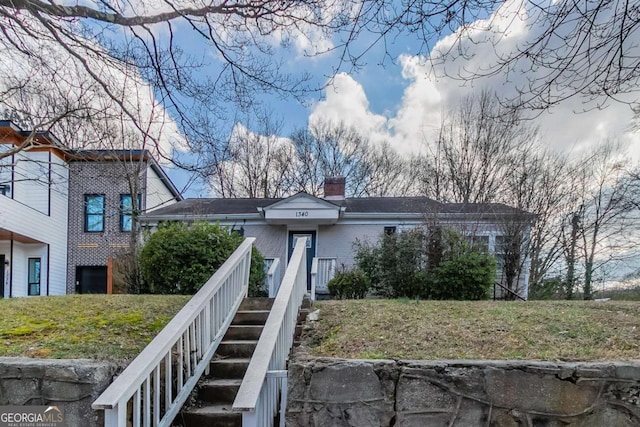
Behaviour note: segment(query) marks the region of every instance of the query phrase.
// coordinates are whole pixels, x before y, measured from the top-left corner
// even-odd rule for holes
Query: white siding
[[[5,184],[11,184],[11,165],[12,157],[11,156],[0,159],[0,185]],[[0,152],[6,151],[12,148],[13,146],[9,144],[0,144]]]
[[[241,227],[244,229],[244,237],[256,237],[255,245],[259,252],[266,258],[279,258],[281,267],[280,269],[281,279],[284,275],[287,263],[287,230],[286,226],[280,225],[254,224],[243,224],[243,223],[220,221],[221,226],[238,229]]]
[[[281,272],[283,275],[287,261],[287,255],[286,251],[287,241],[287,231],[286,226],[270,225],[246,225],[244,228],[244,237],[256,237],[256,247],[264,257],[273,258],[279,258],[282,267]]]
[[[66,191],[68,184],[68,171],[64,163],[57,156],[53,156],[52,176],[54,183],[51,193],[51,215],[47,215],[49,208],[49,193],[48,186],[43,186],[41,182],[27,181],[16,183],[16,200],[3,197],[0,207],[0,228],[10,231],[40,242],[40,244],[25,244],[14,241],[14,250],[11,268],[12,272],[13,296],[27,295],[27,257],[42,257],[42,273],[41,286],[42,294],[46,293],[47,268],[49,272],[49,292],[53,295],[66,293],[67,228],[68,197]],[[11,258],[9,242],[4,241],[0,247],[8,260]],[[21,176],[37,176],[40,164],[32,171],[23,170]],[[46,261],[48,244],[51,259],[47,267]],[[35,166],[34,162],[25,162],[20,167]],[[36,157],[49,156],[48,152],[38,152]],[[9,287],[7,283],[5,293]],[[47,180],[49,175],[47,167]]]
[[[353,244],[356,240],[374,242],[378,240],[386,225],[396,225],[391,223],[382,223],[378,224],[340,224],[325,226],[319,226],[317,238],[317,257],[336,257],[338,266],[344,263],[348,267],[353,266],[354,256]]]
[[[14,191],[13,196],[14,200],[18,201],[44,214],[48,214],[49,202],[49,152],[44,151],[36,152],[25,152],[23,151],[15,156],[14,179]]]
[[[21,297],[28,296],[28,258],[41,258],[41,270],[40,287],[41,295],[46,295],[47,287],[47,245],[43,244],[25,244],[18,242],[14,242],[13,254],[14,258],[11,266],[13,275],[12,284],[12,297]]]
[[[50,254],[49,275],[50,279],[49,288],[50,295],[66,295],[67,257],[68,215],[68,190],[69,170],[65,163],[57,157],[53,156],[53,164],[52,171],[53,181],[51,201],[51,221],[54,225],[55,230],[51,230],[52,240],[50,244]]]
[[[155,171],[150,167],[147,168],[146,199],[146,210],[149,211],[156,209],[163,206],[167,206],[176,202],[175,198],[170,190],[166,186]]]

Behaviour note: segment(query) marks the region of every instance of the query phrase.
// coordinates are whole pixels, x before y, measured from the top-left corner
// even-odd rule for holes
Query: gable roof
[[[271,199],[277,201],[271,204],[264,206],[265,210],[277,208],[295,201],[298,199],[303,199],[313,203],[314,201],[319,206],[323,206],[329,208],[333,208],[340,207],[340,204],[317,197],[304,192],[299,192],[289,197],[278,199]],[[265,200],[271,200],[269,199],[262,199]]]
[[[98,150],[74,150],[70,152],[68,162],[111,162],[119,160],[122,161],[138,161],[141,159],[146,162],[157,175],[162,182],[172,195],[176,201],[182,201],[183,197],[171,180],[164,169],[163,169],[147,149],[123,149],[107,150],[102,149]]]
[[[500,203],[481,203],[475,204],[453,203],[442,203],[426,197],[364,197],[362,198],[348,198],[341,200],[321,201],[343,208],[345,216],[373,216],[377,214],[420,215],[431,213],[440,214],[464,214],[481,215],[485,214],[510,215],[523,215],[532,219],[536,216],[525,211]],[[187,199],[169,206],[164,207],[144,215],[142,219],[153,220],[192,219],[209,219],[219,217],[236,217],[259,218],[261,210],[280,203],[291,198],[198,198],[196,199]],[[299,197],[302,192],[291,197]]]

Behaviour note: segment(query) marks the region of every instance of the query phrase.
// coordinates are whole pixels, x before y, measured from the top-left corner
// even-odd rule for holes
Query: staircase
[[[243,299],[248,289],[248,275],[254,238],[247,238],[164,328],[91,405],[94,410],[104,411],[104,425],[112,427],[169,426],[233,426],[258,427],[273,426],[286,401],[286,372],[289,354],[300,327],[295,324],[305,317],[305,313],[297,317],[307,289],[306,258],[306,238],[298,238],[275,299]]]
[[[194,406],[182,408],[181,416],[184,427],[241,427],[242,423],[241,413],[231,411],[232,405],[273,303],[273,299],[267,298],[245,298],[211,361],[209,375],[200,380],[197,390],[197,400]]]

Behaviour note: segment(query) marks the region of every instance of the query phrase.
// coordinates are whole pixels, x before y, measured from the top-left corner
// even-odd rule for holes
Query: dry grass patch
[[[44,358],[86,358],[119,361],[127,361],[136,356],[184,305],[190,297],[186,296],[132,295],[69,295],[45,297],[21,298],[0,300],[0,356],[22,356]]]
[[[410,301],[406,300],[358,300],[354,301],[328,301],[315,304],[321,311],[317,327],[308,338],[313,355],[350,358],[453,359],[533,359],[538,360],[579,361],[639,359],[640,355],[640,302],[608,302],[604,303],[573,301],[491,302]]]

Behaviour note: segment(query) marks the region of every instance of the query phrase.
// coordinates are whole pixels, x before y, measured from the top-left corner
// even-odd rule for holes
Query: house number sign
[[[308,211],[296,211],[295,215],[297,218],[304,217],[308,217],[309,213]]]

